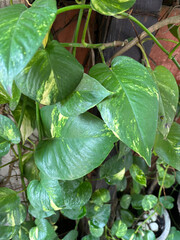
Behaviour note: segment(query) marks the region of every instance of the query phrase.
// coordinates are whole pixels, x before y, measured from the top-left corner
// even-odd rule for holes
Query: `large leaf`
[[[173,167],[179,170],[180,172],[180,150],[179,152],[180,146],[180,125],[176,123],[173,123],[169,133],[166,139],[165,140],[162,134],[158,132],[156,138],[155,142],[154,149],[158,156],[162,159],[168,164]]]
[[[10,189],[3,187],[1,187],[0,190],[0,213],[10,212],[11,210],[15,209],[18,204],[19,206],[20,200],[20,199],[16,192]]]
[[[56,41],[52,41],[47,47],[46,49],[40,49],[29,63],[19,75],[15,79],[17,85],[23,94],[45,105],[53,104],[63,99],[69,95],[76,88],[80,81],[83,75],[83,68],[81,64],[64,48]]]
[[[71,180],[79,178],[87,174],[100,165],[109,153],[113,147],[113,143],[117,140],[113,134],[105,125],[102,120],[88,113],[83,114],[77,117],[71,118],[67,118],[60,114],[56,106],[54,108],[50,107],[44,107],[44,109],[41,113],[42,119],[43,119],[44,127],[47,132],[51,129],[51,134],[53,139],[43,141],[38,144],[35,154],[35,161],[40,171],[47,175],[51,178],[56,179],[67,180]],[[45,113],[45,119],[43,114]]]
[[[132,7],[136,0],[103,0],[91,0],[91,5],[93,9],[101,14],[113,16],[114,15],[116,15],[127,10],[131,7]]]
[[[175,79],[171,72],[163,66],[159,66],[155,68],[154,73],[154,74],[157,84],[160,94],[160,99],[158,124],[158,128],[161,133],[165,138],[167,136],[175,116],[178,102],[179,94],[178,87]]]
[[[73,93],[67,98],[59,103],[58,106],[60,112],[65,116],[76,116],[87,111],[89,109],[93,107],[100,102],[106,97],[112,93],[108,91],[95,79],[86,74],[85,73],[80,83]]]
[[[31,228],[30,233],[29,231],[29,236],[30,240],[53,240],[58,239],[58,238],[53,228],[49,222],[47,221],[49,220],[43,219],[36,219],[35,222],[37,226],[38,227],[35,227]]]
[[[34,55],[41,44],[45,36],[53,22],[56,16],[57,9],[55,0],[39,0],[34,2],[31,8],[27,8],[22,4],[17,4],[4,8],[0,9],[0,29],[1,33],[0,40],[0,50],[1,54],[0,59],[0,81],[3,86],[10,96],[12,95],[12,86],[14,77],[24,68]]]
[[[114,96],[110,96],[97,106],[103,119],[107,125],[115,134],[119,139],[143,157],[150,166],[151,160],[151,150],[153,146],[157,127],[158,109],[158,93],[153,79],[146,68],[131,58],[125,57],[117,57],[112,62],[110,70],[105,64],[96,64],[90,71],[90,75],[98,80],[105,87],[110,91],[115,92]]]
[[[17,231],[15,226],[0,226],[0,239],[3,240],[7,240],[12,239],[12,238],[16,232]]]

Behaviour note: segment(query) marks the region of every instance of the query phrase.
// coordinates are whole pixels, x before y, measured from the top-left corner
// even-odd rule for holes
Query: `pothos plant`
[[[106,44],[102,43],[95,44],[84,42],[92,10],[101,14],[121,18],[126,18],[138,24],[173,61],[179,67],[173,53],[180,43],[169,53],[150,32],[137,19],[125,12],[134,5],[135,0],[119,0],[107,1],[91,0],[90,5],[82,1],[76,1],[74,5],[57,9],[56,0],[36,0],[29,9],[23,4],[10,5],[0,10],[0,104],[6,104],[6,110],[0,116],[0,157],[6,155],[11,148],[14,153],[15,161],[19,162],[23,192],[25,192],[27,200],[25,204],[21,204],[20,193],[6,187],[0,187],[0,239],[45,240],[62,239],[58,236],[56,223],[60,214],[76,221],[76,226],[63,239],[72,240],[78,239],[78,228],[79,220],[84,218],[88,220],[89,232],[82,240],[99,239],[157,239],[151,228],[144,228],[144,224],[155,214],[163,214],[164,209],[172,209],[174,200],[172,196],[163,196],[162,190],[180,182],[180,126],[174,120],[178,103],[178,87],[172,74],[164,66],[158,66],[153,72],[150,68],[146,54],[140,46],[147,61],[145,66],[128,57],[122,56],[114,58],[109,66],[105,63],[102,50],[106,48]],[[52,39],[50,32],[51,27],[57,15],[75,9],[80,9],[74,40],[72,43],[60,43]],[[75,58],[77,47],[96,48],[100,50],[102,62],[95,65],[90,69],[89,74],[85,74],[83,67]],[[109,220],[112,208],[111,196],[108,190],[104,188],[93,190],[89,173],[99,167],[99,179],[105,179],[108,185],[115,185],[118,194],[117,212],[110,224]],[[147,183],[153,176],[160,186],[157,196],[146,192]],[[87,18],[81,43],[77,43],[77,38],[84,8],[88,10]],[[101,119],[87,111],[95,106],[99,109]],[[171,231],[168,239],[178,239],[179,233],[174,227]],[[36,127],[38,131],[38,142],[32,142],[30,136]],[[116,155],[104,162],[115,145]],[[178,27],[174,26],[171,31],[179,40]],[[149,214],[140,224],[136,224],[144,212]],[[73,55],[63,47],[68,46],[73,47]],[[151,172],[151,162],[156,165],[156,173]],[[127,187],[128,179],[132,180]],[[27,141],[32,145],[27,147]]]

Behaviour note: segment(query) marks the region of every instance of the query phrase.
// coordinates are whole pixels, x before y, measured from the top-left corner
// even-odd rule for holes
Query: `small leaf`
[[[11,144],[1,137],[0,138],[0,158],[7,154],[9,152],[10,148],[10,146]]]
[[[90,232],[92,236],[97,237],[101,237],[104,231],[104,228],[98,228],[93,225],[92,225],[90,221],[88,221],[89,227]]]
[[[102,228],[106,225],[108,221],[110,216],[110,212],[111,206],[110,204],[106,204],[102,206],[101,207],[96,205],[97,206],[94,206],[93,212],[93,216],[90,220],[92,225],[98,228]]]
[[[92,201],[96,204],[101,206],[102,204],[107,202],[110,201],[110,194],[108,190],[106,189],[97,189],[93,194],[91,200],[92,198]]]
[[[16,192],[10,189],[3,187],[1,187],[0,190],[0,213],[5,213],[9,212],[17,207],[20,203],[20,199]]]
[[[91,0],[91,5],[93,9],[101,14],[105,15],[112,16],[119,14],[127,10],[134,5],[135,1],[136,0],[110,0],[112,1],[104,0]]]
[[[137,240],[135,233],[135,230],[131,229],[127,229],[127,230],[126,234],[121,238],[124,240]]]
[[[142,201],[144,197],[143,195],[139,194],[134,194],[133,193],[132,198],[131,204],[134,209],[138,210],[142,209]]]
[[[156,196],[152,195],[145,195],[142,201],[142,206],[145,211],[147,211],[151,209],[157,204],[158,200]]]
[[[161,186],[163,182],[163,186],[166,188],[170,188],[175,182],[175,176],[167,173],[166,174],[164,168],[159,165],[157,165],[158,175],[158,184]]]
[[[125,209],[128,209],[130,205],[132,197],[131,199],[131,196],[128,194],[124,194],[121,199],[120,202],[120,206]]]
[[[136,164],[132,164],[130,168],[130,173],[133,179],[138,183],[144,186],[146,186],[146,178],[144,173]]]
[[[64,216],[68,217],[69,219],[76,220],[83,218],[86,214],[86,208],[84,205],[83,207],[74,209],[62,209],[61,212]]]
[[[49,222],[45,219],[36,219],[35,222],[37,226],[38,227],[35,227],[31,228],[30,233],[29,231],[29,236],[30,240],[56,240],[57,238],[57,236],[53,228]]]
[[[116,220],[113,225],[111,231],[112,235],[114,235],[118,237],[119,238],[123,237],[125,235],[127,231],[127,227],[125,223],[124,223],[120,220]]]
[[[171,127],[170,131],[166,139],[164,139],[162,135],[158,132],[156,136],[154,147],[154,149],[157,155],[166,162],[166,163],[180,171],[180,150],[179,152],[180,144],[180,125],[174,122]]]
[[[103,100],[105,98],[111,94],[108,90],[107,90],[95,79],[86,74],[85,73],[79,84],[72,94],[68,96],[68,97],[57,104],[58,108],[62,115],[67,116],[76,116],[87,111],[89,109],[93,107]]]
[[[131,227],[135,220],[135,217],[134,216],[130,211],[126,210],[122,210],[120,211],[121,219],[127,226],[127,227]]]
[[[83,68],[81,64],[77,61],[71,53],[61,46],[58,42],[54,40],[49,43],[46,49],[39,49],[35,55],[29,63],[23,70],[15,79],[17,85],[23,94],[42,104],[47,105],[53,104],[65,98],[72,93],[79,83],[83,75]]]
[[[20,142],[21,138],[20,133],[18,129],[13,121],[7,117],[2,115],[0,115],[0,136],[7,141],[8,141],[14,144],[18,144]]]
[[[88,235],[83,237],[81,240],[100,240],[100,238],[97,238],[93,236],[90,234]]]
[[[57,9],[55,0],[40,0],[34,2],[31,8],[26,8],[25,4],[15,4],[11,6],[4,8],[0,8],[0,32],[1,30],[0,45],[1,58],[0,65],[0,81],[3,86],[10,96],[12,95],[12,86],[14,78],[28,63],[37,51],[56,16]]]
[[[156,238],[154,232],[150,231],[145,231],[144,233],[146,234],[143,236],[143,240],[156,240]]]
[[[169,234],[166,240],[179,240],[180,238],[180,231],[178,231],[175,227],[171,227],[170,233]]]
[[[157,67],[156,67],[153,73],[154,73],[155,79],[159,90],[160,96],[159,106],[158,127],[159,130],[165,138],[168,134],[175,116],[178,102],[179,95],[178,86],[174,77],[170,71],[164,67],[163,66],[159,66]]]
[[[168,209],[172,209],[174,206],[173,201],[174,203],[174,198],[170,196],[162,196],[161,198],[160,196],[160,201],[164,207],[164,208]]]
[[[78,236],[78,232],[76,230],[72,230],[61,240],[76,240]]]
[[[128,57],[120,56],[113,59],[110,70],[105,64],[98,64],[92,67],[89,73],[92,77],[96,79],[109,91],[114,92],[113,96],[108,97],[97,106],[103,119],[107,125],[121,141],[125,143],[130,148],[141,155],[150,166],[151,162],[151,150],[153,146],[156,133],[158,114],[158,92],[154,80],[146,68],[134,60]]]
[[[180,25],[176,25],[170,24],[168,26],[169,30],[173,36],[177,38],[179,41],[180,39]]]

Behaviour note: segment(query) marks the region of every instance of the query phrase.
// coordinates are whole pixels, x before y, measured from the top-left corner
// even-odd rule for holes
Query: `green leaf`
[[[77,117],[71,118],[67,118],[61,115],[55,106],[52,111],[52,108],[45,107],[41,114],[43,121],[44,126],[46,133],[50,128],[53,139],[43,141],[39,143],[36,149],[35,156],[35,161],[38,168],[46,175],[54,179],[71,180],[79,178],[85,175],[90,172],[101,164],[109,153],[113,147],[113,143],[117,140],[113,134],[105,125],[102,120],[88,113],[83,114]]]
[[[12,120],[5,116],[1,115],[0,116],[0,136],[7,141],[12,143],[14,144],[18,144],[21,140],[20,132],[19,131],[15,124]]]
[[[36,219],[35,222],[37,226],[38,227],[35,227],[31,228],[30,233],[29,231],[29,236],[30,240],[53,240],[57,239],[57,236],[53,228],[49,222],[45,219]]]
[[[156,238],[154,232],[150,231],[145,231],[144,233],[146,234],[143,236],[143,240],[156,240]]]
[[[31,8],[26,8],[24,4],[15,4],[11,6],[4,8],[0,8],[0,32],[1,30],[0,45],[1,58],[0,65],[0,81],[3,86],[10,96],[12,95],[12,86],[14,77],[24,68],[34,55],[38,49],[50,27],[55,19],[57,10],[56,4],[56,0],[38,0],[33,3]]]
[[[176,171],[176,180],[179,185],[180,185],[180,171]]]
[[[12,239],[12,238],[16,233],[17,230],[15,226],[0,226],[0,239],[3,240],[7,240]]]
[[[133,193],[138,194],[140,193],[143,186],[137,182],[133,179],[133,185],[131,189],[131,194],[135,194]]]
[[[95,79],[86,74],[85,73],[79,84],[72,94],[68,96],[68,97],[57,104],[58,108],[62,115],[67,116],[76,116],[87,111],[89,109],[93,107],[103,100],[105,98],[111,94],[108,90],[107,90]]]
[[[0,138],[0,158],[5,155],[9,152],[10,146],[11,144],[1,137]]]
[[[10,97],[9,96],[3,87],[0,81],[0,104],[5,104],[9,102]]]
[[[64,203],[66,208],[69,209],[73,209],[80,208],[86,204],[89,200],[91,196],[92,192],[92,187],[90,183],[86,181],[82,182],[81,180],[76,180],[72,181],[66,181],[60,184],[63,191],[64,197]]]
[[[19,205],[15,207],[15,208],[10,211],[6,213],[0,213],[0,225],[5,226],[12,226],[19,225],[25,221],[26,215],[26,208],[21,204],[19,204]]]
[[[81,240],[100,240],[100,238],[97,238],[93,236],[90,234],[88,235],[83,237]]]
[[[130,211],[126,210],[122,210],[120,211],[121,219],[127,226],[127,227],[131,227],[135,220],[135,217],[134,216]]]
[[[175,176],[167,173],[166,174],[164,168],[159,165],[157,165],[158,175],[158,180],[157,178],[158,182],[158,183],[161,187],[162,183],[165,188],[170,188],[175,182]]]
[[[83,73],[83,68],[81,64],[77,61],[71,53],[64,48],[56,41],[51,41],[49,45],[44,49],[40,49],[29,63],[19,75],[15,79],[17,85],[23,94],[45,105],[53,104],[67,97],[77,86],[81,80]]]
[[[102,204],[107,202],[110,201],[110,197],[111,199],[109,191],[106,189],[97,189],[93,194],[91,200],[92,198],[93,203],[94,203],[101,206]]]
[[[39,180],[39,171],[36,165],[35,164],[34,158],[31,154],[30,157],[30,158],[24,161],[26,162],[23,165],[23,170],[24,176],[29,182],[36,179],[37,180]]]
[[[155,79],[159,90],[160,96],[159,106],[158,127],[159,130],[165,138],[168,134],[174,119],[176,112],[178,101],[179,95],[178,86],[174,77],[170,71],[164,67],[163,66],[160,66],[156,67],[153,73],[154,73]]]
[[[176,228],[175,227],[171,227],[170,233],[169,234],[166,240],[179,240],[180,238],[180,231],[176,230]]]
[[[154,149],[158,156],[166,162],[166,163],[180,171],[180,150],[179,152],[180,144],[180,125],[174,122],[171,127],[170,131],[166,139],[164,139],[161,133],[157,133],[155,142]]]
[[[24,144],[26,140],[33,132],[35,128],[36,116],[35,108],[35,104],[33,102],[33,107],[26,104],[24,112],[24,116],[22,121],[21,128],[20,128],[23,144]],[[15,117],[16,122],[18,122],[22,111],[23,102],[21,101],[18,105],[14,112],[13,113],[14,119]]]
[[[107,223],[109,219],[110,215],[111,206],[110,204],[106,204],[102,206],[101,207],[96,205],[93,210],[94,210],[94,212],[93,216],[90,221],[90,225],[91,224],[95,227],[99,228],[103,228]]]
[[[98,104],[98,108],[104,121],[117,137],[129,147],[142,156],[150,166],[151,160],[151,150],[153,146],[156,132],[158,116],[158,92],[154,80],[146,68],[134,60],[128,57],[121,56],[113,59],[110,70],[105,64],[97,64],[91,69],[89,74],[100,82],[105,88],[114,93],[114,95],[107,98],[102,103]]]
[[[68,217],[69,219],[76,220],[83,218],[86,214],[86,208],[84,205],[83,207],[74,209],[62,209],[61,212],[64,216]]]
[[[114,235],[118,237],[119,238],[123,237],[125,235],[127,231],[127,227],[125,223],[124,223],[120,220],[116,220],[113,225],[111,231],[112,235]]]
[[[76,240],[78,236],[78,232],[76,230],[72,230],[61,240]]]
[[[91,0],[91,5],[93,9],[101,14],[105,15],[112,16],[119,14],[127,10],[134,5],[135,1],[136,0],[110,0],[112,1],[106,0]]]
[[[107,160],[100,168],[100,177],[103,178],[112,176],[118,173],[124,169],[127,171],[131,165],[133,161],[132,154],[131,152],[126,155],[119,158],[119,155],[116,155]]]
[[[44,218],[46,218],[50,216],[54,215],[54,211],[52,210],[48,211],[44,211],[38,208],[35,208],[31,205],[29,205],[28,212],[34,217],[39,219]]]
[[[180,30],[180,25],[176,25],[170,24],[168,26],[169,30],[173,36],[177,38],[179,41],[180,39],[180,32],[179,28]]]
[[[151,209],[157,204],[158,200],[156,196],[149,194],[151,195],[145,195],[142,201],[142,206],[145,211],[147,211]]]
[[[160,201],[164,207],[164,208],[168,209],[172,209],[174,206],[173,201],[174,203],[174,198],[170,196],[162,196],[161,198],[160,196]]]
[[[130,173],[133,179],[138,183],[144,186],[146,186],[146,177],[144,173],[136,164],[132,164],[130,168]]]
[[[131,204],[134,209],[138,210],[142,209],[142,201],[144,197],[143,195],[139,194],[134,194],[133,193],[132,198]]]
[[[138,156],[133,156],[133,163],[137,165],[144,173],[144,174],[148,174],[149,168],[147,164],[144,160],[144,159]]]
[[[93,225],[92,225],[90,221],[88,221],[89,227],[90,232],[92,236],[97,237],[101,237],[104,231],[104,228],[98,228]]]
[[[0,190],[0,213],[5,213],[9,212],[17,207],[20,203],[20,199],[16,192],[10,189],[3,187],[1,187]]]
[[[132,197],[128,194],[124,194],[121,199],[120,202],[120,206],[125,209],[128,209],[130,205]]]
[[[137,240],[135,233],[135,230],[131,229],[128,229],[126,234],[121,238],[124,240],[131,240],[129,239],[133,240]]]

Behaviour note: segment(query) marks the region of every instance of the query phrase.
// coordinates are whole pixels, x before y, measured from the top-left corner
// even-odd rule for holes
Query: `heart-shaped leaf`
[[[163,66],[159,66],[157,67],[156,67],[153,73],[159,90],[160,96],[159,109],[158,128],[161,133],[165,138],[167,136],[170,129],[175,116],[178,102],[179,95],[178,86],[174,77],[170,71],[164,67]]]
[[[69,97],[57,104],[59,111],[65,116],[76,116],[87,111],[89,109],[93,107],[100,102],[105,98],[111,94],[108,90],[107,90],[95,79],[86,74],[84,74],[83,78],[82,78],[80,83],[75,90]]]
[[[53,240],[57,239],[57,236],[54,230],[52,225],[47,221],[49,220],[43,219],[36,219],[35,222],[37,226],[38,227],[35,227],[31,228],[30,233],[29,231],[29,236],[30,240]]]
[[[3,187],[1,187],[0,190],[0,213],[5,213],[9,212],[17,207],[20,203],[20,199],[16,192],[10,189]]]
[[[158,92],[156,86],[152,77],[146,68],[134,60],[128,57],[121,57],[123,56],[113,59],[110,70],[105,64],[98,64],[91,68],[89,75],[97,79],[105,88],[115,93],[114,95],[109,97],[99,104],[98,103],[98,108],[104,121],[107,125],[115,134],[118,138],[136,152],[140,154],[150,166],[151,160],[151,150],[153,146],[157,127],[158,109]]]
[[[83,68],[81,64],[74,58],[72,54],[64,48],[56,41],[52,41],[45,49],[40,49],[29,63],[19,75],[15,79],[17,85],[23,94],[45,105],[49,105],[58,102],[68,96],[77,86],[81,80],[83,73]]]
[[[146,177],[144,173],[136,164],[132,164],[130,168],[130,173],[133,179],[138,183],[144,186],[146,186]]]
[[[147,211],[151,209],[157,204],[158,200],[156,196],[151,194],[149,195],[145,195],[142,201],[142,206],[145,212],[146,211]]]
[[[133,6],[136,1],[137,0],[110,0],[112,1],[106,0],[91,0],[91,5],[93,9],[101,14],[107,15],[111,16],[116,15],[127,10],[131,7]]]
[[[38,0],[33,3],[31,8],[26,8],[25,4],[17,4],[4,8],[0,9],[0,30],[1,34],[0,39],[0,50],[1,54],[0,63],[0,81],[3,86],[10,96],[12,95],[12,86],[14,77],[24,68],[31,59],[38,49],[50,27],[55,19],[57,10],[56,4],[56,0]]]
[[[64,117],[62,114],[60,114],[56,106],[52,107],[46,107],[42,108],[41,114],[45,130],[49,133],[49,128],[51,131],[51,136],[55,138],[40,142],[37,147],[35,154],[35,161],[40,171],[47,175],[51,178],[56,179],[67,180],[71,180],[79,178],[85,175],[90,172],[101,164],[109,153],[113,147],[113,143],[117,140],[113,134],[105,125],[103,121],[89,113],[85,113],[77,117],[71,118]]]
[[[124,223],[120,220],[116,220],[113,225],[111,230],[112,234],[113,235],[117,236],[119,238],[123,237],[126,233],[127,231],[127,227],[125,223]]]
[[[174,122],[171,127],[170,131],[166,139],[165,140],[162,134],[158,132],[156,138],[155,142],[154,149],[158,156],[166,162],[166,163],[180,171],[180,150],[179,152],[180,144],[180,125]]]

